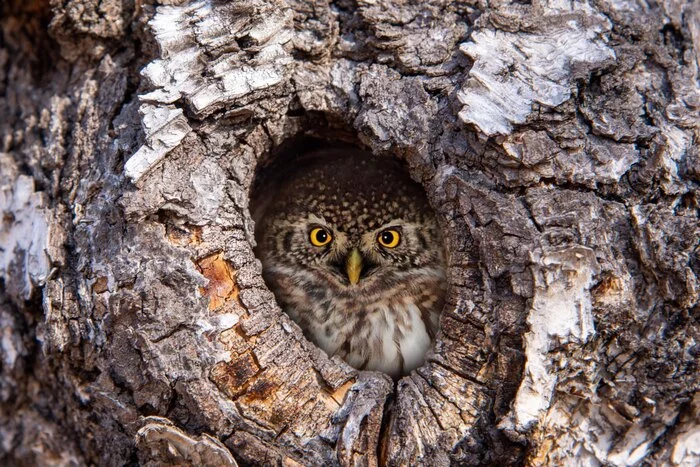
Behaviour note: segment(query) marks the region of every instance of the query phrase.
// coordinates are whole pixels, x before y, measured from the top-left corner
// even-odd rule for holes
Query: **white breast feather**
[[[431,342],[430,338],[424,323],[421,317],[421,312],[415,304],[411,303],[404,309],[408,316],[408,321],[411,327],[411,331],[403,335],[399,342],[400,349],[404,359],[404,370],[407,372],[416,368],[424,362],[425,354],[429,347]]]

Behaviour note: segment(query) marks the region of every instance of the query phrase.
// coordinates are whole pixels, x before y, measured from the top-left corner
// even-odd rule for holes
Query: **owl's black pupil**
[[[319,243],[323,243],[326,242],[328,236],[326,232],[322,230],[321,230],[317,232],[316,237],[316,238]]]
[[[393,240],[393,234],[389,232],[386,232],[382,233],[382,239],[383,243],[390,244]]]

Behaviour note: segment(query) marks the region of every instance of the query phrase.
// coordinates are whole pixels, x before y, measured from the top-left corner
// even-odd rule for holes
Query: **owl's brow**
[[[393,229],[401,231],[403,230],[403,224],[401,223],[396,223],[396,221],[392,221],[390,222],[382,225],[376,229],[374,230],[382,230]]]
[[[315,223],[322,227],[331,227],[324,217],[318,215],[314,213],[310,213],[307,217],[307,218],[310,222]]]

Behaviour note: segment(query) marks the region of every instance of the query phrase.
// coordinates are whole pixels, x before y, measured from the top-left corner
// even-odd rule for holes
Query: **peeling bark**
[[[697,465],[700,461],[698,342],[700,239],[700,5],[699,1],[445,2],[270,0],[215,1],[9,0],[0,7],[0,460],[4,464],[148,464],[185,463],[223,465],[558,465],[572,461],[594,465]],[[314,347],[276,305],[255,258],[250,196],[256,171],[290,148],[312,143],[312,138],[352,142],[382,157],[399,157],[425,189],[442,225],[449,256],[449,290],[439,332],[426,364],[395,384],[383,373],[359,372]]]

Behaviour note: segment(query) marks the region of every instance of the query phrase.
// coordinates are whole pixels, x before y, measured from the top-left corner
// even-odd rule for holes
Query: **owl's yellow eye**
[[[394,248],[399,245],[400,239],[400,235],[398,231],[392,229],[388,229],[383,231],[378,235],[377,240],[381,246],[388,248]]]
[[[328,244],[332,241],[332,237],[330,233],[326,230],[319,227],[317,227],[312,229],[309,236],[311,243],[315,246],[320,247],[324,246]]]

